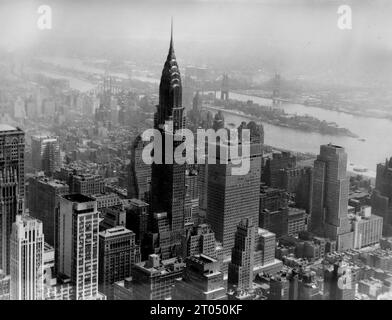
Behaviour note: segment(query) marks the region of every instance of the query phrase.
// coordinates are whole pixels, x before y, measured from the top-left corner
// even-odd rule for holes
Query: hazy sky
[[[184,0],[180,1],[156,0],[133,1],[129,0],[64,0],[8,1],[0,0],[0,46],[13,50],[23,51],[32,46],[60,54],[81,51],[89,55],[111,54],[133,58],[139,55],[147,56],[156,61],[162,61],[162,50],[167,47],[170,29],[170,17],[174,17],[174,31],[177,56],[181,59],[201,64],[208,64],[212,61],[233,64],[241,63],[251,68],[258,68],[269,64],[298,74],[302,67],[305,73],[315,68],[321,68],[325,73],[331,68],[331,72],[347,72],[356,77],[369,72],[391,75],[392,45],[392,2],[387,0],[332,1],[326,0],[241,0],[234,1],[226,0]],[[38,15],[36,11],[40,4],[49,4],[53,10],[53,29],[49,31],[38,31],[36,25]],[[350,4],[353,11],[353,29],[342,31],[337,28],[337,7],[342,4]]]

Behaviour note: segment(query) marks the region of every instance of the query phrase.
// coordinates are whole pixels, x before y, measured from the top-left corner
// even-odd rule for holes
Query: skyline
[[[42,54],[46,51],[52,55],[86,54],[91,56],[140,60],[145,55],[152,61],[159,62],[159,51],[164,48],[167,31],[161,27],[162,16],[169,22],[172,15],[176,25],[177,50],[182,59],[192,63],[203,65],[216,64],[226,64],[231,67],[242,63],[245,68],[253,67],[282,70],[296,78],[304,77],[334,79],[344,78],[347,83],[364,83],[369,86],[376,80],[380,84],[389,81],[392,68],[388,58],[392,48],[388,18],[388,2],[374,1],[349,2],[353,12],[353,29],[344,31],[337,28],[337,9],[340,4],[336,1],[317,2],[313,5],[299,2],[290,5],[278,3],[250,3],[246,5],[228,2],[208,2],[193,1],[185,3],[171,1],[160,4],[155,1],[146,3],[117,1],[110,6],[103,1],[96,3],[93,11],[88,10],[88,2],[48,2],[53,11],[53,30],[39,31],[36,27],[38,1],[25,6],[21,3],[15,4],[5,2],[1,4],[9,13],[5,15],[0,13],[0,25],[4,31],[0,33],[0,45],[8,50],[16,50],[20,52],[29,48],[34,48],[33,53]],[[113,53],[108,47],[116,48]],[[383,4],[384,10],[379,10]]]
[[[30,11],[38,2],[32,0],[15,21],[23,20],[25,25],[0,34],[0,43],[7,46],[0,54],[0,246],[0,300],[150,300],[150,314],[190,315],[203,305],[203,314],[238,314],[247,300],[371,300],[392,299],[392,148],[387,141],[392,134],[392,91],[384,78],[392,71],[390,59],[375,59],[372,53],[387,54],[390,45],[381,39],[390,31],[379,32],[381,21],[374,30],[371,19],[387,14],[378,10],[379,0],[370,12],[367,5],[346,5],[348,17],[353,8],[353,30],[338,18],[338,1],[287,2],[283,0],[273,4],[264,1],[168,2],[126,3],[122,1],[70,2],[47,3],[46,23],[39,19],[40,31],[30,29]],[[160,306],[159,300],[185,300],[192,305],[186,310],[181,305]],[[197,304],[216,299],[220,304]],[[18,3],[7,8],[22,8]],[[233,308],[223,311],[228,302]],[[166,44],[161,50],[160,37]],[[358,28],[361,19],[367,23]]]

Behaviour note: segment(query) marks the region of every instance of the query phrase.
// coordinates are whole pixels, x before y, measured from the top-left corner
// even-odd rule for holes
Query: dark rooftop
[[[95,199],[85,195],[81,194],[67,194],[69,195],[64,195],[63,197],[68,200],[74,202],[81,203],[95,201]]]

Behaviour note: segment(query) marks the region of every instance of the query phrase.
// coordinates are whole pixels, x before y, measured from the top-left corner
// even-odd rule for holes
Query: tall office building
[[[197,170],[193,168],[188,169],[190,170],[186,170],[186,195],[185,199],[184,218],[184,226],[186,229],[190,228],[195,224],[199,224],[199,214],[198,216],[199,209],[199,205],[198,174]]]
[[[102,295],[98,293],[98,259],[99,215],[96,202],[93,198],[80,194],[70,194],[58,196],[58,205],[56,211],[56,257],[57,272],[70,278],[75,287],[75,300],[98,299],[103,299]]]
[[[198,176],[199,200],[199,204],[198,223],[204,223],[206,219],[207,206],[208,192],[208,164],[206,163],[204,164],[198,164]],[[206,157],[207,161],[208,157]]]
[[[328,238],[337,242],[337,251],[344,250],[352,248],[353,242],[353,232],[350,231],[351,227],[348,216],[348,205],[349,179],[346,172],[347,164],[347,154],[343,147],[329,144],[320,146],[320,153],[314,163],[312,210],[311,223],[311,230],[317,235]]]
[[[273,153],[272,159],[267,159],[265,167],[263,174],[263,179],[267,185],[276,188],[282,186],[282,177],[281,170],[284,169],[296,168],[296,157],[289,152],[282,152],[280,153]]]
[[[0,211],[0,267],[9,275],[10,247],[10,240],[12,228],[16,215],[23,213],[23,205],[25,192],[24,177],[24,159],[25,141],[24,133],[20,128],[16,128],[4,124],[0,124],[0,202],[2,203]]]
[[[10,262],[11,288],[11,300],[42,300],[44,292],[44,265],[43,261],[44,247],[44,238],[42,222],[27,215],[17,215],[15,223],[13,225],[10,244],[10,253],[11,257]]]
[[[282,188],[288,191],[294,198],[296,207],[304,209],[310,214],[311,212],[311,206],[312,202],[311,198],[312,194],[312,185],[313,167],[296,167],[294,168],[288,168],[280,170],[281,177],[280,182],[279,188]]]
[[[253,279],[254,256],[255,244],[255,226],[251,219],[244,219],[238,224],[236,233],[235,234],[235,240],[232,252],[231,262],[229,263],[228,282],[229,287],[234,288],[239,291],[252,289]]]
[[[268,187],[263,184],[261,187],[260,194],[259,221],[259,226],[272,232],[275,233],[278,238],[282,236],[287,234],[288,230],[288,219],[289,209],[288,205],[289,195],[284,189],[279,189]]]
[[[151,165],[144,162],[142,158],[142,154],[144,147],[147,143],[147,142],[142,141],[140,134],[135,140],[132,147],[131,160],[129,167],[128,188],[128,198],[134,198],[139,199],[144,201],[148,201],[150,196],[151,180]]]
[[[144,237],[148,231],[148,214],[149,204],[141,200],[137,199],[130,199],[125,207],[126,213],[126,228],[135,232],[136,240],[139,244],[143,242]]]
[[[392,156],[390,159],[386,159],[385,163],[381,163],[377,165],[376,183],[376,187],[372,194],[371,202],[374,213],[379,216],[383,217],[383,236],[392,236]]]
[[[43,222],[43,229],[45,236],[45,241],[52,246],[54,246],[55,222],[55,216],[56,200],[58,195],[63,195],[69,193],[69,189],[68,185],[60,181],[40,176],[42,177],[33,177],[28,179],[27,207],[28,207],[30,216],[37,218]]]
[[[106,295],[109,299],[113,299],[113,284],[129,277],[131,273],[131,265],[140,262],[140,252],[135,243],[135,235],[132,231],[120,226],[104,230],[106,231],[99,232],[99,279],[100,291]]]
[[[258,226],[259,210],[260,180],[262,145],[258,139],[253,140],[254,134],[251,129],[250,134],[251,143],[250,148],[250,156],[247,160],[244,156],[243,161],[250,160],[250,169],[246,174],[240,175],[232,175],[232,168],[239,166],[233,164],[232,159],[228,158],[228,161],[221,161],[220,154],[218,151],[217,156],[216,164],[208,164],[208,171],[207,223],[209,223],[214,231],[217,240],[222,243],[225,256],[229,256],[234,243],[234,236],[238,224],[242,219],[251,218],[254,224]],[[219,146],[222,153],[225,153],[223,148],[229,148],[229,143],[221,142]]]
[[[152,199],[151,204],[153,213],[166,212],[172,234],[173,243],[174,251],[180,251],[181,238],[184,227],[184,220],[185,198],[186,191],[185,186],[185,175],[186,165],[177,163],[174,158],[174,152],[166,149],[167,140],[173,144],[173,151],[183,141],[174,141],[174,136],[177,130],[182,130],[185,126],[185,121],[184,108],[182,105],[182,89],[180,73],[173,47],[173,34],[171,34],[170,46],[169,51],[162,73],[159,91],[159,103],[154,118],[154,128],[160,132],[162,137],[162,164],[152,163]]]
[[[267,265],[272,266],[276,262],[275,259],[276,239],[276,235],[268,230],[260,228],[256,228],[255,246],[254,263],[258,270]]]
[[[33,168],[39,171],[43,171],[48,176],[53,176],[54,171],[58,170],[61,166],[60,148],[59,143],[58,137],[54,137],[47,135],[35,135],[31,137],[32,159],[32,164]]]

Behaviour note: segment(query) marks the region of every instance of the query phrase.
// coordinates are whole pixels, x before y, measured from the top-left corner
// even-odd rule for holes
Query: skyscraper
[[[254,224],[258,227],[259,211],[260,177],[261,167],[261,144],[257,138],[253,144],[252,131],[251,136],[250,155],[248,160],[250,161],[250,168],[248,173],[241,175],[232,175],[232,168],[236,167],[230,158],[226,161],[222,162],[217,151],[217,157],[216,164],[208,164],[208,171],[207,223],[211,225],[217,240],[222,243],[225,256],[229,256],[234,243],[234,235],[238,224],[242,219],[251,218]],[[229,146],[221,142],[221,149]]]
[[[140,244],[142,243],[145,236],[148,230],[148,211],[149,207],[148,203],[138,199],[130,199],[126,207],[125,206],[126,212],[126,228],[133,231],[135,233],[136,241]]]
[[[348,217],[348,203],[349,179],[346,173],[347,161],[347,154],[343,147],[329,144],[320,146],[320,153],[314,163],[313,188],[313,198],[311,224],[312,231],[317,235],[328,238],[337,242],[337,251],[344,250],[353,247],[353,235]]]
[[[27,205],[30,215],[42,221],[43,223],[43,228],[45,236],[45,241],[52,246],[54,245],[55,223],[55,211],[57,195],[67,194],[69,191],[68,185],[60,181],[51,179],[43,176],[44,177],[34,177],[28,179],[28,190]]]
[[[33,168],[39,171],[44,171],[47,176],[52,176],[53,172],[60,168],[61,164],[60,149],[58,137],[52,137],[48,135],[35,135],[31,137],[32,157],[32,162]]]
[[[376,189],[373,191],[371,200],[372,204],[372,208],[375,214],[383,217],[383,236],[392,236],[392,171],[392,158],[386,159],[385,164],[381,163],[377,165],[376,185]]]
[[[39,300],[43,299],[44,289],[44,265],[43,261],[44,247],[44,238],[42,222],[27,215],[16,215],[16,221],[13,225],[10,244],[10,252],[11,256],[10,263],[11,287],[11,300]]]
[[[252,289],[253,279],[254,256],[255,244],[255,226],[252,221],[252,219],[242,219],[238,225],[235,235],[235,239],[234,246],[232,250],[232,257],[229,265],[228,280],[228,286],[240,291]]]
[[[175,243],[173,246],[178,247],[180,243],[182,232],[184,228],[184,219],[185,197],[186,192],[185,185],[185,176],[186,164],[179,164],[174,161],[174,152],[166,149],[166,140],[173,141],[173,151],[183,141],[174,141],[175,131],[185,128],[185,121],[184,108],[182,105],[182,89],[180,73],[173,47],[173,32],[171,36],[169,51],[162,73],[159,91],[159,103],[154,118],[154,128],[158,130],[162,136],[162,164],[152,163],[152,199],[151,203],[153,212],[166,212],[172,234],[172,238]]]
[[[145,201],[149,200],[150,187],[151,179],[151,165],[143,162],[142,156],[143,148],[147,143],[142,140],[140,134],[135,140],[132,147],[131,161],[129,166],[128,189],[128,198],[136,198]]]
[[[263,175],[263,178],[268,186],[274,187],[276,188],[282,186],[282,175],[281,170],[285,169],[296,168],[296,157],[289,152],[282,152],[280,153],[273,153],[272,159],[267,159]]]
[[[96,202],[93,198],[80,194],[70,194],[58,196],[58,203],[56,217],[57,232],[56,233],[56,258],[57,272],[71,278],[72,283],[75,285],[75,300],[96,299],[102,299],[102,297],[98,292],[98,243],[99,221],[99,215]]]
[[[185,199],[184,220],[184,224],[185,228],[191,228],[195,223],[197,224],[199,220],[198,212],[199,210],[198,173],[196,169],[191,168],[188,170],[186,170],[186,195]]]
[[[0,202],[2,203],[0,211],[0,267],[9,275],[10,247],[10,240],[12,225],[15,221],[15,215],[23,213],[23,204],[25,191],[24,180],[24,156],[25,146],[24,133],[20,128],[16,128],[1,123],[0,128]]]

